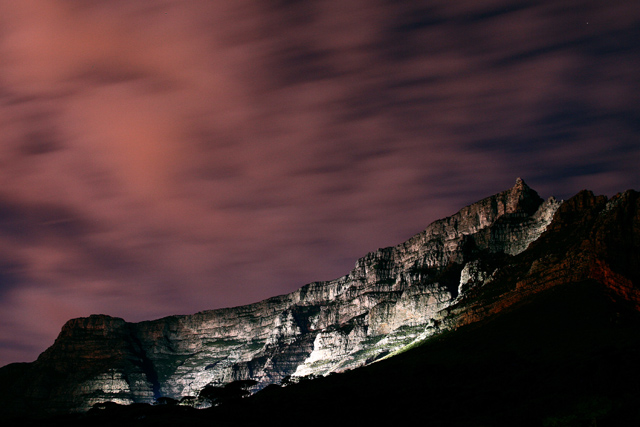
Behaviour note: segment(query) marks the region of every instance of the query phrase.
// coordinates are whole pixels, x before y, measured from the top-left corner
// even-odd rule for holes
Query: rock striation
[[[640,233],[639,194],[630,190],[609,200],[584,191],[565,203],[550,198],[545,201],[519,178],[513,188],[468,206],[451,216],[435,222],[404,243],[372,252],[357,261],[351,273],[332,281],[311,283],[294,292],[249,305],[137,323],[102,315],[68,321],[54,344],[32,364],[3,368],[14,400],[5,397],[15,411],[40,411],[50,413],[86,410],[98,402],[111,401],[119,403],[152,402],[162,396],[177,399],[198,394],[206,385],[223,385],[237,380],[256,379],[254,390],[291,378],[324,375],[366,365],[447,329],[483,319],[523,300],[526,296],[559,283],[591,278],[607,285],[614,294],[640,305],[640,294],[637,289]],[[621,259],[621,244],[628,251]]]

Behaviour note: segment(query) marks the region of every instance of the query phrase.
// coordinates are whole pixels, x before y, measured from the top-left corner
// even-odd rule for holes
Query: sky
[[[509,188],[521,177],[543,197],[567,198],[584,188],[609,196],[632,188],[640,191],[640,3],[632,1],[412,0],[158,0],[151,2],[120,0],[0,0],[0,364],[32,361],[52,343],[67,319],[101,313],[138,321],[245,304],[292,291],[309,282],[334,279],[350,272],[357,259],[378,248],[396,245],[466,205]]]

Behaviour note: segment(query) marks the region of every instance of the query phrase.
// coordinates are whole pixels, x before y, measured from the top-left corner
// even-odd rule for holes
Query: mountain
[[[245,306],[135,323],[103,315],[71,320],[65,325],[55,343],[32,364],[15,364],[0,368],[0,396],[4,415],[53,414],[87,410],[98,402],[149,403],[162,396],[176,399],[196,395],[207,385],[222,385],[249,378],[257,381],[253,391],[287,379],[323,376],[370,364],[456,330],[464,330],[510,312],[556,289],[568,289],[567,295],[582,292],[576,284],[589,283],[599,289],[599,295],[634,312],[640,311],[640,200],[637,192],[630,190],[609,199],[584,190],[565,202],[542,199],[519,178],[514,187],[471,205],[452,216],[432,223],[428,228],[402,244],[370,253],[357,261],[354,269],[347,275],[332,281],[311,283],[294,292]],[[396,356],[372,365],[369,369],[397,360]]]

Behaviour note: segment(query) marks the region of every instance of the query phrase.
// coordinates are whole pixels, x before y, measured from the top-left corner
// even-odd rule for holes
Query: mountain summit
[[[507,213],[524,212],[530,215],[534,213],[543,201],[536,192],[527,185],[521,178],[517,178],[515,185],[510,191]]]
[[[512,188],[461,209],[458,213],[430,224],[425,230],[397,246],[379,249],[358,260],[350,273],[332,281],[311,283],[292,293],[244,306],[134,323],[101,314],[67,321],[54,344],[33,363],[8,365],[0,370],[0,393],[6,414],[83,412],[99,402],[151,403],[163,397],[194,402],[204,388],[253,379],[253,392],[267,385],[350,370],[391,356],[443,332],[484,320],[525,303],[534,295],[558,285],[590,280],[599,283],[611,298],[640,308],[640,248],[640,200],[637,192],[631,190],[609,199],[584,191],[564,203],[551,198],[544,200],[519,178]]]

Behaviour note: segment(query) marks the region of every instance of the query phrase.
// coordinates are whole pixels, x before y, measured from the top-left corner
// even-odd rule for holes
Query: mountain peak
[[[518,177],[516,180],[515,184],[509,191],[507,207],[507,212],[510,213],[523,212],[530,215],[535,212],[543,201],[536,191],[532,189],[526,184],[522,178]]]

